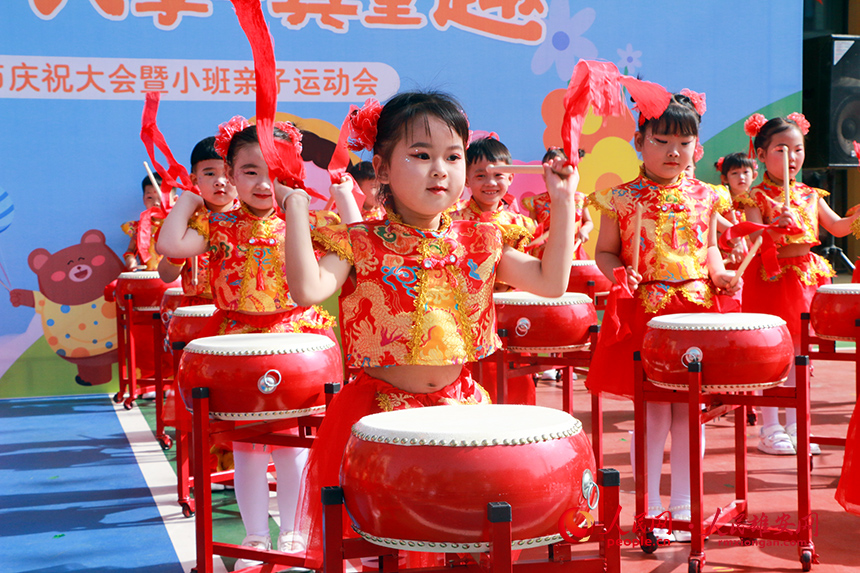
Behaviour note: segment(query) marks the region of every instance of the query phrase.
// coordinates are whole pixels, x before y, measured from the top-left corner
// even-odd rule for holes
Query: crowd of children
[[[704,105],[686,92],[671,95],[663,112],[640,116],[633,142],[643,161],[638,178],[612,188],[578,191],[578,173],[562,150],[550,148],[541,163],[546,190],[525,198],[521,214],[508,191],[515,176],[492,168],[513,163],[509,149],[494,136],[470,141],[469,124],[459,102],[440,92],[404,92],[389,99],[372,126],[359,135],[373,159],[355,164],[329,191],[344,221],[332,212],[309,212],[309,195],[298,185],[271,179],[255,127],[238,116],[220,126],[218,135],[199,141],[191,156],[191,178],[197,192],[183,192],[168,212],[148,177],[143,183],[145,211],[133,227],[127,269],[157,269],[166,282],[181,276],[186,305],[213,303],[218,309],[204,335],[261,332],[318,332],[333,337],[334,318],[318,305],[339,292],[340,341],[353,379],[330,404],[312,450],[235,444],[235,490],[249,548],[270,549],[266,468],[271,457],[277,468],[280,520],[279,551],[306,554],[307,567],[320,568],[322,557],[320,487],[337,484],[342,454],[353,423],[366,414],[403,408],[491,402],[491,395],[473,379],[470,365],[490,355],[501,346],[494,326],[493,291],[518,289],[553,298],[566,290],[572,260],[588,258],[584,249],[594,225],[586,204],[601,215],[593,260],[614,284],[586,382],[589,391],[633,399],[633,352],[640,347],[650,317],[681,312],[757,312],[784,317],[799,352],[800,312],[807,311],[815,289],[835,275],[828,263],[813,253],[820,225],[835,236],[846,236],[860,213],[842,218],[823,200],[827,193],[796,181],[803,164],[806,121],[801,115],[747,121],[756,157],[734,152],[716,163],[724,189],[702,182],[691,173]],[[688,410],[685,404],[649,403],[646,408],[649,515],[691,519]],[[797,436],[796,413],[789,409],[783,426],[775,408],[764,408],[759,449],[768,454],[794,454]],[[671,495],[665,510],[659,494],[665,441],[671,432]],[[285,145],[300,146],[301,132],[289,123],[277,123],[273,136]],[[760,233],[765,241],[738,282],[734,271]],[[366,201],[356,206],[351,181],[359,185]],[[690,533],[663,531],[667,539],[687,541]],[[521,402],[534,404],[534,386],[528,384]],[[764,167],[764,180],[753,188],[758,160]],[[742,222],[756,224],[743,232],[730,231]],[[415,562],[435,563],[433,556]]]

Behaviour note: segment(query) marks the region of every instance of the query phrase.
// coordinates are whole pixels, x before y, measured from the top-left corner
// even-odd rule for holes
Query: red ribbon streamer
[[[762,245],[760,249],[762,264],[769,278],[780,273],[780,266],[778,262],[776,245],[768,230],[781,234],[793,235],[802,233],[802,229],[795,227],[783,227],[746,221],[733,226],[724,232],[719,239],[720,247],[724,250],[729,252],[732,248],[729,241],[747,236],[758,231],[762,231]]]
[[[147,92],[142,118],[141,138],[151,162],[156,171],[162,178],[161,190],[162,196],[162,204],[165,212],[170,212],[170,192],[172,188],[178,188],[200,194],[199,189],[193,185],[186,169],[174,157],[163,135],[157,125],[156,121],[160,97],[160,92]],[[166,170],[154,157],[154,147],[158,148],[168,161],[169,168]]]

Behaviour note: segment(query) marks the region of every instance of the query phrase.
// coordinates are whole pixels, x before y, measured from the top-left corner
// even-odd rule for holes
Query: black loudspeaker
[[[854,140],[860,142],[860,36],[830,35],[805,40],[803,50],[803,112],[811,124],[807,140],[804,168],[817,169],[858,167],[858,161],[853,145]]]

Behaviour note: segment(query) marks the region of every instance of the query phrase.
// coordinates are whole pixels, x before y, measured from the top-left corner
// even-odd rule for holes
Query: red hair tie
[[[352,151],[369,150],[373,148],[377,134],[377,126],[382,107],[376,99],[370,98],[365,103],[360,109],[355,106],[351,106],[349,116],[349,126],[350,130],[349,147]]]
[[[794,122],[798,126],[800,130],[803,135],[807,135],[810,128],[810,124],[803,114],[798,112],[793,112],[787,116],[787,120]]]
[[[703,116],[707,109],[706,102],[706,95],[703,93],[699,93],[686,88],[681,90],[680,94],[689,98],[693,104],[697,113],[701,116]]]
[[[722,172],[723,162],[724,164],[725,157],[721,157],[717,160],[716,165],[717,171]]]
[[[704,155],[704,149],[701,143],[697,142],[696,147],[694,153],[694,162],[698,163],[698,161],[700,161]]]
[[[249,122],[243,117],[238,115],[233,117],[228,121],[220,124],[218,130],[215,141],[214,147],[217,153],[226,161],[231,142],[234,135],[243,131],[250,126]]]
[[[748,118],[744,123],[744,131],[750,138],[750,143],[748,155],[751,159],[755,156],[754,141],[753,143],[754,138],[758,135],[761,129],[767,120],[762,114],[756,113]]]

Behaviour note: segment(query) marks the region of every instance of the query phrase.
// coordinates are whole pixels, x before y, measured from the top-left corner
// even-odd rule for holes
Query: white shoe
[[[680,521],[691,521],[691,505],[683,505],[668,508],[674,521],[676,519]],[[673,530],[672,534],[676,542],[683,543],[691,543],[692,534],[690,531],[682,530]]]
[[[300,532],[288,531],[290,532],[280,532],[278,539],[278,551],[285,553],[305,553],[306,549],[306,543]]]
[[[271,550],[271,540],[268,536],[254,535],[252,534],[245,537],[241,544],[242,546],[260,550]],[[240,558],[236,561],[234,570],[238,570],[250,567],[261,565],[261,561]]]
[[[785,431],[788,435],[796,451],[797,445],[797,423],[786,426]],[[810,443],[810,451],[811,455],[821,455],[821,449],[817,443]]]
[[[775,424],[761,429],[759,442],[757,448],[764,453],[774,455],[795,455],[796,451],[795,447],[785,429],[779,424]]]
[[[555,381],[558,377],[558,371],[554,369],[550,369],[544,371],[539,374],[539,378],[542,380],[550,380]]]
[[[666,545],[676,540],[675,539],[672,533],[666,528],[654,528],[652,531],[657,541],[661,545]],[[649,506],[646,516],[650,518],[655,518],[666,519],[665,513],[666,513],[662,506]]]

